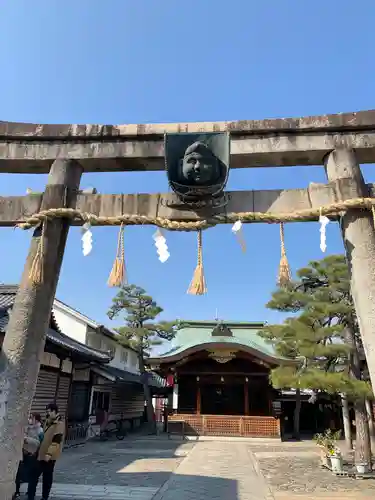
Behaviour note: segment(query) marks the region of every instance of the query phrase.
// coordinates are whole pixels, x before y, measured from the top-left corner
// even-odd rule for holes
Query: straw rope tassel
[[[125,228],[123,224],[122,225],[122,232],[121,239],[120,252],[120,256],[118,270],[119,281],[121,282],[121,286],[125,284],[127,284],[127,276],[125,262],[125,258],[124,237],[124,232]]]
[[[122,223],[119,231],[117,249],[115,260],[110,274],[107,282],[108,286],[113,287],[120,287],[126,283],[125,253],[124,252],[124,226]]]
[[[279,286],[283,287],[289,284],[291,280],[291,273],[290,268],[286,254],[284,236],[284,227],[283,223],[280,223],[280,230],[281,252],[281,257],[279,267],[279,271],[278,278],[277,282]]]
[[[42,226],[41,234],[39,238],[38,247],[29,271],[29,278],[31,282],[35,285],[39,285],[39,284],[43,283],[44,275],[44,243],[45,233],[47,224],[47,220],[46,218]]]
[[[198,249],[197,265],[195,269],[193,277],[189,287],[187,291],[188,294],[197,295],[204,295],[207,291],[207,289],[204,274],[202,256],[202,232],[200,229],[197,233]]]

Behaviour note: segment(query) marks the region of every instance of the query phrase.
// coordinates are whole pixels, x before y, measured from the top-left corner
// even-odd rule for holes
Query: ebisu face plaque
[[[229,133],[179,133],[179,134],[165,134],[165,161],[168,178],[171,187],[183,203],[201,207],[220,205],[228,178],[230,166],[230,138]]]

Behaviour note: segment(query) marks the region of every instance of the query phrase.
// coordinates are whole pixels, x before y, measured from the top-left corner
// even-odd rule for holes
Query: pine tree
[[[359,350],[361,346],[358,324],[350,291],[350,284],[348,268],[345,258],[340,255],[332,255],[321,260],[311,262],[308,267],[300,269],[297,274],[299,279],[288,287],[279,288],[273,295],[266,307],[283,312],[288,312],[294,314],[281,325],[271,325],[265,329],[262,335],[274,344],[278,353],[296,361],[295,366],[282,366],[272,371],[271,378],[272,384],[277,388],[296,388],[298,394],[301,389],[312,389],[332,394],[341,393],[353,401],[355,410],[357,438],[356,447],[356,462],[368,462],[370,456],[368,424],[365,406],[365,398],[372,395],[371,385],[362,378]],[[298,435],[297,425],[300,402],[297,398],[295,417],[295,431]]]
[[[124,315],[125,325],[115,329],[120,334],[120,342],[125,346],[133,348],[137,352],[139,365],[144,391],[145,400],[147,405],[147,417],[151,432],[156,432],[154,416],[154,411],[149,383],[149,376],[146,367],[147,360],[153,347],[160,345],[165,341],[171,341],[179,327],[178,322],[155,322],[156,317],[164,311],[151,297],[147,295],[145,290],[135,285],[124,285],[113,299],[113,303],[108,312],[109,319],[113,319],[122,314]]]

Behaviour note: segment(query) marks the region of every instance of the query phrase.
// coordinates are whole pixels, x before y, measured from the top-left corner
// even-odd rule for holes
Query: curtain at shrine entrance
[[[208,385],[202,385],[201,390],[201,414],[222,415],[244,415],[244,388],[243,384],[228,385],[224,384],[212,384]]]

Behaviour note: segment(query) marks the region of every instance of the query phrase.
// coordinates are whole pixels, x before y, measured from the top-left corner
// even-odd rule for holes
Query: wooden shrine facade
[[[188,428],[195,433],[202,435],[229,435],[263,437],[280,437],[279,421],[273,415],[272,405],[274,392],[269,384],[269,368],[259,365],[252,357],[245,352],[237,352],[238,357],[224,364],[219,363],[209,358],[207,351],[200,351],[177,370],[176,382],[178,386],[178,406],[170,417],[172,419],[179,419],[183,416]]]
[[[184,329],[178,335],[177,342],[181,342],[179,337],[186,338],[186,329],[194,340],[194,329],[198,330],[198,343],[193,346],[180,346],[177,353],[166,353],[163,357],[150,359],[151,366],[170,380],[173,373],[173,395],[169,402],[169,421],[184,421],[186,434],[201,435],[258,437],[280,437],[280,422],[274,412],[274,402],[278,394],[272,388],[269,382],[270,369],[278,364],[275,357],[253,347],[252,337],[257,336],[256,324],[241,324],[242,338],[238,337],[236,329],[240,326],[232,323],[230,328],[223,326],[220,337],[215,335],[215,323],[197,322]],[[201,330],[202,324],[206,331],[203,339]],[[250,337],[243,336],[248,330]]]

